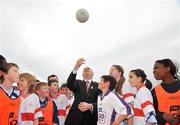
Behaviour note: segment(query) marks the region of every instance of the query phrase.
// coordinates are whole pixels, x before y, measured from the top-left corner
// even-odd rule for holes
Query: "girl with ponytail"
[[[125,81],[124,73],[124,69],[119,65],[112,65],[110,71],[110,75],[114,77],[115,78],[117,82],[115,88],[115,92],[119,94],[120,95],[122,95],[122,88]]]
[[[134,69],[136,70],[131,70],[129,74],[129,81],[132,87],[136,87],[137,88],[137,92],[134,101],[133,108],[134,114],[133,121],[133,125],[153,125],[157,123],[157,121],[155,117],[155,110],[153,106],[153,98],[150,91],[146,88],[145,84],[151,84],[150,80],[148,80],[146,75],[144,71],[140,69]]]

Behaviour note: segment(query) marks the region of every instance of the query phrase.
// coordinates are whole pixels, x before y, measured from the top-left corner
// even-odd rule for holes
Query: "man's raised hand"
[[[75,65],[74,70],[76,70],[77,71],[83,63],[84,65],[85,63],[85,59],[83,58],[79,58],[81,59],[78,59]]]

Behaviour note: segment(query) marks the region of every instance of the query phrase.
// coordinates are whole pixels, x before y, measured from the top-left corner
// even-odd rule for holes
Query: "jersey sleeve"
[[[34,94],[34,104],[33,102],[34,106],[34,119],[37,119],[43,117],[42,111],[40,107],[40,104],[38,96]]]
[[[68,105],[69,104],[68,101],[67,97],[64,95],[60,95],[58,100],[60,101],[60,105],[58,109],[60,111],[58,111],[60,116],[63,117],[65,117],[67,113],[66,108]]]
[[[66,96],[63,96],[63,101],[64,109],[66,109],[69,104],[69,102]]]
[[[62,125],[60,124],[64,125],[65,120],[67,113],[66,108],[68,104],[68,100],[66,96],[64,95],[60,95],[58,99],[59,102],[60,100],[60,104],[58,108],[58,114],[59,118],[58,116],[59,120],[59,124]]]
[[[124,82],[122,89],[122,95],[123,97],[126,102],[126,103],[131,104],[132,104],[132,103],[134,100],[134,92],[135,90],[129,85],[131,84],[125,83]]]
[[[149,90],[147,89],[142,89],[139,94],[141,94],[141,99],[139,99],[139,100],[141,107],[142,108],[145,115],[145,117],[148,113],[152,112],[156,113],[155,112],[153,104],[153,99],[151,94]]]
[[[112,103],[112,105],[114,109],[118,114],[122,114],[131,115],[132,113],[130,106],[123,100],[124,99],[120,97],[116,94],[113,94],[110,99],[111,99],[111,102],[115,102],[117,103]]]

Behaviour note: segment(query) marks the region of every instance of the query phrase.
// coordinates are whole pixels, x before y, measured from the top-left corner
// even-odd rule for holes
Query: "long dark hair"
[[[118,65],[111,65],[114,67],[120,72],[122,73],[120,77],[120,79],[121,80],[117,81],[115,88],[115,92],[116,92],[121,95],[122,95],[122,88],[125,81],[124,72],[124,70],[122,66]]]
[[[146,88],[148,88],[150,91],[152,88],[152,84],[150,80],[146,78],[148,77],[147,76],[143,70],[139,69],[134,69],[136,70],[131,70],[131,72],[136,73],[134,74],[138,77],[141,77],[143,83],[145,84]],[[144,83],[144,82],[145,82],[146,83]]]

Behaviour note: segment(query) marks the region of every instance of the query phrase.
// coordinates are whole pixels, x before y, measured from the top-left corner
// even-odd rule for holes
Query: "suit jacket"
[[[86,84],[84,80],[76,80],[76,75],[78,74],[73,74],[73,72],[72,71],[68,78],[67,83],[68,88],[72,91],[74,92],[74,96],[75,98],[70,110],[66,119],[65,124],[66,125],[97,125],[97,104],[98,90],[98,86],[97,82],[91,82],[88,92],[87,93]],[[81,112],[78,108],[78,106],[80,102],[85,102],[94,104],[93,105],[93,111],[89,111],[89,110],[85,112]]]

